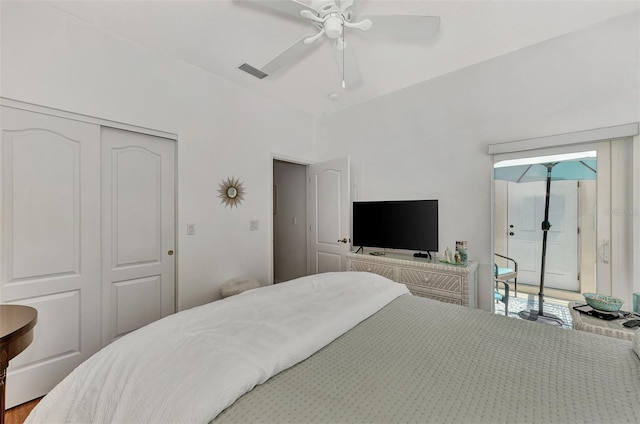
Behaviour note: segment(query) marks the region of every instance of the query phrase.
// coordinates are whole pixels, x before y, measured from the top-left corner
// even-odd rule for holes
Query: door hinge
[[[580,232],[580,227],[577,227],[577,233],[579,236]]]
[[[581,279],[581,275],[579,272],[577,275],[577,279],[580,283]]]

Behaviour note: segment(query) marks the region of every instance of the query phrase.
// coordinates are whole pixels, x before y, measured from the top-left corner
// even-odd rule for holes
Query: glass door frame
[[[597,170],[596,191],[597,195],[596,228],[596,242],[597,246],[595,279],[598,293],[611,294],[612,290],[611,251],[611,157],[611,142],[608,140],[599,142],[575,144],[567,146],[552,147],[492,155],[492,165],[500,161],[533,157],[539,157],[569,153],[597,150]],[[492,171],[492,247],[495,248],[495,242],[493,230],[496,224],[496,211],[495,182]]]
[[[625,306],[631,309],[633,292],[640,292],[640,227],[640,162],[640,122],[630,123],[581,131],[499,143],[487,145],[491,168],[491,251],[494,251],[495,194],[493,180],[493,172],[494,156],[500,155],[503,159],[509,156],[523,156],[534,149],[559,148],[582,149],[588,143],[604,141],[611,142],[611,163],[615,164],[611,174],[611,187],[608,208],[600,207],[598,213],[609,217],[611,228],[608,240],[614,239],[614,243],[608,246],[610,257],[613,262],[608,272],[610,282],[608,292],[625,300]],[[493,263],[490,277],[493,282]],[[493,292],[493,283],[488,288]],[[617,205],[612,211],[611,204]]]

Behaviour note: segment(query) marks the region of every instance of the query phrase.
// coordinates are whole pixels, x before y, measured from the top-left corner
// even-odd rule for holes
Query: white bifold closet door
[[[30,305],[38,310],[38,319],[32,344],[9,363],[6,394],[8,408],[45,394],[79,364],[114,338],[168,314],[174,312],[174,255],[167,254],[174,246],[174,143],[166,139],[107,128],[94,124],[3,106],[1,162],[2,212],[0,278],[0,302]]]
[[[175,298],[174,267],[175,216],[174,193],[174,143],[170,140],[138,133],[102,127],[102,259],[102,334],[103,344],[107,344],[116,338],[174,312]]]
[[[0,288],[0,302],[28,305],[38,309],[38,319],[32,344],[9,363],[6,392],[7,408],[47,393],[54,385],[84,360],[100,348],[100,290],[100,191],[100,167],[84,165],[100,163],[100,126],[11,108],[2,107],[2,266]]]

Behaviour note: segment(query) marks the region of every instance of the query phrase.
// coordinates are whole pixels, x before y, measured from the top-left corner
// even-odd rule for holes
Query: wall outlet
[[[188,223],[187,226],[187,235],[195,235],[195,224],[193,223]]]
[[[250,231],[260,230],[259,229],[259,220],[250,220]]]

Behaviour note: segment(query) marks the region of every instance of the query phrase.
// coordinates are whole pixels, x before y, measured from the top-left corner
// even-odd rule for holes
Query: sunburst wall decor
[[[218,191],[220,194],[217,196],[221,199],[221,203],[225,205],[225,207],[229,206],[230,208],[237,207],[241,204],[244,198],[246,191],[242,183],[238,178],[230,177],[220,183]]]

